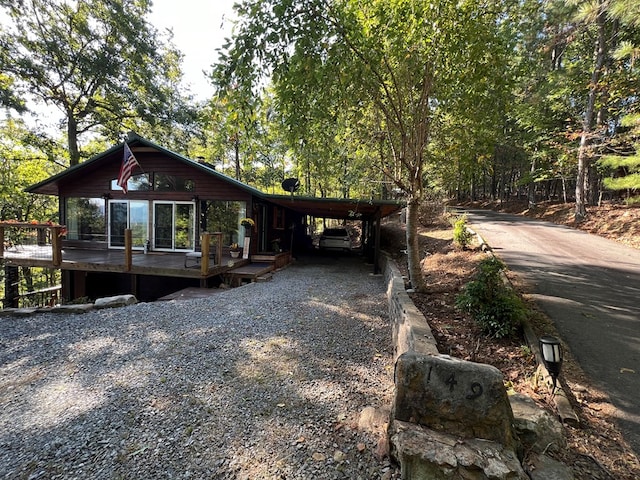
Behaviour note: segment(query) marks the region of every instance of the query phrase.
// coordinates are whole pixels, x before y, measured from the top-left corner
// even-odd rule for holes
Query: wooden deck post
[[[202,253],[201,262],[201,272],[202,276],[206,276],[208,272],[209,268],[209,264],[210,244],[211,234],[207,232],[202,233],[201,248],[201,255]]]
[[[131,271],[132,265],[132,229],[125,229],[124,233],[125,247],[125,257],[124,261],[125,265],[125,271]]]
[[[19,308],[19,270],[17,266],[13,266],[5,265],[4,270],[5,280],[4,278],[5,286],[5,297],[3,301],[4,308]]]
[[[52,262],[54,267],[59,267],[62,262],[62,243],[61,234],[63,227],[59,226],[51,227],[50,226],[51,230]]]

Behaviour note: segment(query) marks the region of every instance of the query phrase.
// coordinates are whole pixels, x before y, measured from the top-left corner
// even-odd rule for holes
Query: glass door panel
[[[173,249],[173,203],[154,203],[154,248],[159,249]]]
[[[128,224],[128,207],[127,202],[109,202],[109,247],[124,247],[124,234]]]
[[[125,247],[125,242],[124,235],[127,228],[132,229],[132,248],[143,248],[145,242],[148,238],[148,221],[149,215],[148,208],[148,202],[144,201],[109,201],[109,247]]]
[[[145,243],[149,237],[148,236],[148,226],[149,222],[148,201],[129,201],[129,227],[132,231],[132,243],[134,248],[143,248]]]
[[[175,204],[175,249],[186,250],[193,250],[194,246],[194,204]]]
[[[193,250],[195,245],[195,205],[192,203],[168,202],[155,202],[154,207],[154,248],[161,250]]]

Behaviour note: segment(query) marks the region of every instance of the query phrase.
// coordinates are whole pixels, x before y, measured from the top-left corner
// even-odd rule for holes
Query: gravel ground
[[[393,390],[391,337],[383,277],[371,275],[371,268],[358,259],[324,257],[314,262],[299,262],[275,274],[273,280],[218,292],[206,299],[148,303],[78,315],[42,314],[27,318],[0,319],[0,478],[17,479],[397,479],[400,470],[378,454],[380,435],[357,426],[364,407],[389,407]]]

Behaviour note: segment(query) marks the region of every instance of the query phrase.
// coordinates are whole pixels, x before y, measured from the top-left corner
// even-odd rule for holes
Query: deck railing
[[[18,302],[19,300],[19,307],[33,307],[52,306],[58,304],[61,299],[61,285],[57,285],[50,287],[44,288],[19,295]]]
[[[62,259],[62,236],[66,230],[64,226],[47,223],[5,222],[0,222],[0,259],[7,257],[14,256],[25,257],[40,260],[50,261],[54,267],[60,266]]]
[[[30,265],[57,268],[61,266],[63,261],[62,238],[66,231],[64,226],[46,223],[0,222],[0,259],[10,259],[17,263],[21,259],[28,259]],[[201,237],[200,246],[200,272],[203,277],[210,275],[210,268],[221,265],[223,255],[222,232],[204,232]],[[123,267],[124,272],[130,272],[133,267],[133,241],[131,229],[125,229],[124,234]]]
[[[222,239],[223,235],[222,232],[203,232],[201,240],[201,249],[202,253],[201,264],[201,272],[203,276],[207,275],[209,270],[210,256],[211,252],[215,253],[215,258],[217,266],[221,263],[222,255]]]

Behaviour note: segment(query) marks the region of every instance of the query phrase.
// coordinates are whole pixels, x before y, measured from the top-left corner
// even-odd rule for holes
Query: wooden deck
[[[4,250],[4,264],[11,266],[24,266],[54,268],[65,270],[101,272],[110,272],[134,274],[189,278],[207,278],[222,274],[230,270],[250,264],[248,259],[234,259],[227,255],[223,254],[221,261],[216,264],[211,263],[204,274],[199,263],[189,262],[189,266],[185,267],[185,252],[150,252],[146,254],[137,251],[133,253],[131,268],[127,269],[124,250],[63,249],[62,254],[62,260],[59,266],[53,265],[51,247],[43,247],[27,248]]]

